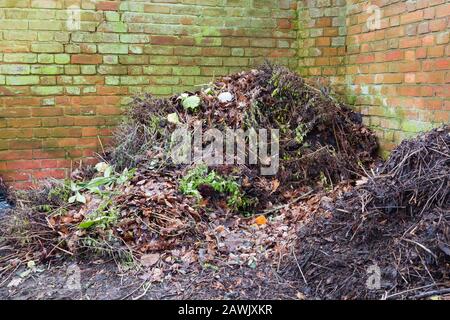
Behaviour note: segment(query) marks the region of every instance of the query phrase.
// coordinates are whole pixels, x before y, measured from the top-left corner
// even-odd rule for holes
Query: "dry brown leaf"
[[[145,267],[150,267],[156,264],[158,261],[160,257],[161,256],[157,253],[153,253],[155,254],[147,254],[142,256],[141,259],[141,264]]]

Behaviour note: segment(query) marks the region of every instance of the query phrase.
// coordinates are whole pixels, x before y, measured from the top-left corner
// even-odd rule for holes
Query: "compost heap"
[[[305,216],[313,207],[305,205],[294,214],[286,212],[266,230],[273,228],[281,237],[271,235],[267,243],[260,243],[265,237],[250,225],[267,225],[267,216],[286,208],[286,204],[313,196],[312,191],[318,188],[331,188],[338,182],[356,177],[364,172],[363,167],[373,164],[377,147],[375,136],[361,123],[361,116],[323,92],[306,84],[300,77],[285,68],[266,64],[258,69],[221,78],[196,92],[189,92],[166,99],[161,99],[148,95],[136,97],[130,106],[125,120],[116,131],[114,146],[94,168],[81,168],[73,171],[70,182],[49,182],[46,186],[18,196],[16,213],[2,230],[8,242],[8,256],[18,246],[26,247],[27,256],[20,261],[47,259],[56,255],[74,254],[88,248],[112,254],[137,256],[156,251],[206,245],[204,256],[211,256],[222,246],[214,241],[233,232],[254,237],[253,247],[269,248],[281,244],[290,220]],[[276,176],[261,176],[257,166],[225,165],[213,168],[174,164],[168,156],[171,134],[181,123],[191,129],[200,125],[203,131],[212,128],[263,128],[280,130],[280,170]],[[232,223],[224,221],[229,217],[234,217]],[[258,213],[265,215],[249,220]]]
[[[143,163],[151,167],[167,165],[167,151],[171,134],[179,122],[194,130],[194,126],[200,124],[203,130],[214,128],[221,130],[228,128],[235,129],[280,129],[280,169],[277,177],[284,182],[295,182],[299,184],[313,184],[321,179],[332,183],[357,176],[362,170],[361,166],[368,166],[373,162],[375,153],[378,146],[375,137],[362,123],[361,115],[352,111],[348,107],[317,89],[306,84],[302,78],[283,67],[266,64],[259,69],[240,73],[225,77],[197,92],[174,96],[169,99],[158,99],[148,95],[136,98],[128,114],[130,123],[124,123],[116,134],[116,147],[112,151],[110,161],[119,169],[126,167],[130,168]],[[183,99],[195,97],[201,98],[198,106],[185,104]],[[169,121],[168,116],[177,113],[177,121]]]
[[[302,229],[298,243],[297,260],[291,264],[309,296],[333,299],[376,298],[423,298],[450,292],[449,270],[450,251],[450,127],[447,125],[410,140],[403,141],[392,153],[386,162],[378,168],[375,175],[363,179],[358,182],[359,186],[340,200],[333,214],[315,219]]]

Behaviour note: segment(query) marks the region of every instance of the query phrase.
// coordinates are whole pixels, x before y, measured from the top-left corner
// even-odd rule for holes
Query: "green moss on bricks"
[[[433,124],[425,122],[423,122],[415,120],[403,120],[401,124],[401,128],[403,131],[410,132],[414,132],[416,133],[428,131],[432,129],[433,128]]]
[[[68,54],[56,54],[54,58],[55,63],[58,64],[66,64],[70,63],[70,55]]]
[[[173,74],[176,75],[200,75],[201,72],[199,67],[173,67]]]
[[[168,75],[172,74],[172,67],[164,66],[147,66],[143,68],[143,72],[144,74],[155,75]]]
[[[352,105],[356,105],[355,104],[357,97],[356,95],[352,95],[350,94],[346,96],[346,100],[348,104]]]
[[[104,55],[103,58],[103,63],[108,64],[118,64],[118,56],[116,55]]]
[[[148,84],[149,82],[149,77],[141,76],[121,76],[120,79],[120,84],[125,85],[131,85]]]
[[[31,92],[36,95],[60,95],[64,93],[63,87],[59,86],[33,86],[35,87],[31,87]]]
[[[66,93],[70,95],[80,95],[81,93],[81,89],[79,87],[71,86],[67,86],[69,87],[65,87]]]
[[[0,73],[5,74],[19,75],[20,74],[29,74],[30,72],[30,66],[26,65],[0,65]]]
[[[148,86],[143,88],[144,92],[149,93],[156,95],[168,95],[172,94],[172,86],[168,87],[162,86]]]
[[[9,85],[16,85],[20,86],[21,85],[32,85],[39,84],[39,76],[7,76],[6,79],[6,84]]]
[[[80,74],[80,66],[76,65],[68,65],[64,67],[65,73],[65,74],[70,75],[75,75]]]
[[[31,73],[33,74],[52,75],[63,74],[64,72],[64,68],[63,66],[51,65],[46,65],[42,66],[38,65],[33,65],[31,69]]]
[[[64,48],[63,44],[59,43],[33,43],[31,46],[31,50],[32,52],[43,53],[56,53],[63,52]]]
[[[39,63],[48,64],[54,63],[54,55],[50,54],[39,54],[38,57],[38,61]]]
[[[3,61],[9,63],[36,63],[37,61],[37,54],[31,53],[4,53],[3,57]]]
[[[106,76],[105,79],[105,83],[108,85],[119,85],[120,81],[120,77],[116,76]]]
[[[222,34],[219,28],[215,27],[207,26],[202,26],[201,29],[200,34],[199,34],[196,36],[200,38],[203,37],[218,37],[222,36]]]
[[[204,37],[200,35],[194,37],[195,43],[196,45],[201,46],[221,46],[222,44],[222,38],[220,37]]]
[[[120,21],[120,14],[117,12],[111,11],[107,11],[106,10],[105,15],[107,21],[111,21],[115,22]]]
[[[98,50],[100,53],[104,53],[123,54],[127,54],[128,52],[128,45],[126,44],[99,44],[98,46]]]
[[[81,66],[81,72],[82,74],[93,75],[97,73],[97,70],[95,65],[85,65]]]
[[[121,34],[120,37],[120,42],[125,43],[148,43],[150,42],[150,38],[148,35],[142,34]]]
[[[128,27],[126,23],[122,22],[103,22],[98,29],[98,31],[103,32],[122,33],[124,33],[128,31]]]

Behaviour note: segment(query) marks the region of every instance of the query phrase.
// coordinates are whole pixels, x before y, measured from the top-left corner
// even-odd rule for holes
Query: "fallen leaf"
[[[306,298],[306,297],[303,293],[299,292],[297,292],[296,296],[298,300],[305,300]]]
[[[255,219],[255,223],[258,225],[263,225],[267,224],[267,220],[265,216],[261,215],[259,216]]]
[[[356,186],[358,186],[366,184],[368,182],[368,178],[366,177],[364,177],[360,179],[355,182]]]
[[[233,96],[230,92],[224,92],[220,94],[219,94],[218,98],[221,103],[226,103],[232,101],[234,97]]]
[[[141,258],[141,264],[145,267],[150,267],[154,265],[158,262],[160,255],[157,253],[153,254],[151,254],[143,255]]]
[[[16,287],[24,280],[21,278],[16,278],[12,279],[8,284],[7,287]]]
[[[172,113],[167,116],[167,119],[169,123],[178,124],[180,123],[178,116],[178,114],[176,113]]]
[[[280,185],[280,181],[278,179],[274,179],[271,184],[272,184],[272,189],[271,194],[275,192],[278,188]]]
[[[95,165],[95,168],[98,172],[103,173],[110,167],[110,165],[104,162],[100,162]]]

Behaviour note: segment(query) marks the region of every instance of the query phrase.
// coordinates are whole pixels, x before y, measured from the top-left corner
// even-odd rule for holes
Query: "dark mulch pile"
[[[377,298],[423,298],[428,296],[450,292],[449,270],[450,252],[450,127],[446,126],[421,135],[414,139],[404,141],[394,150],[389,158],[378,170],[375,175],[359,181],[359,187],[344,196],[338,203],[335,211],[330,217],[321,217],[314,220],[302,230],[298,243],[298,260],[291,265],[299,277],[304,278],[305,289],[310,296],[330,299]],[[377,281],[377,271],[381,271],[379,287]]]

